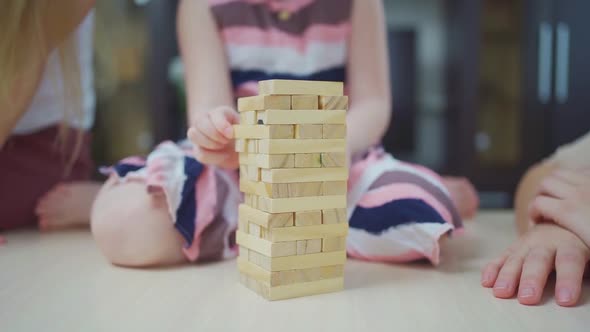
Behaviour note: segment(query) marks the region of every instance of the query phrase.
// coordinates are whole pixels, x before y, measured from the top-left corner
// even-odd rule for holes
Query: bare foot
[[[97,182],[73,182],[59,184],[43,196],[39,201],[35,211],[39,219],[39,227],[42,231],[89,225],[91,208],[95,198],[102,185]]]
[[[459,177],[443,177],[443,182],[449,191],[452,200],[457,208],[459,213],[463,219],[470,219],[474,218],[479,207],[479,198],[477,192],[471,182],[465,178]]]

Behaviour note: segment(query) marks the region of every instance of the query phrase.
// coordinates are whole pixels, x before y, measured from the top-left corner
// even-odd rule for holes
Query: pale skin
[[[493,287],[493,295],[499,298],[511,298],[516,294],[519,302],[526,305],[535,305],[540,303],[550,273],[555,270],[556,274],[555,301],[562,306],[575,306],[579,301],[585,269],[590,257],[589,237],[590,231],[590,211],[588,207],[590,203],[590,180],[587,173],[560,168],[556,163],[548,161],[534,167],[525,175],[518,189],[515,204],[518,229],[522,236],[504,253],[485,267],[482,272],[482,286]]]

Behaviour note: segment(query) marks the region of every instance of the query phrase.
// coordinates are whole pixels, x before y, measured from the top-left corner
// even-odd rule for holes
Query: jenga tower
[[[240,246],[238,265],[242,283],[269,300],[277,300],[336,291],[343,289],[343,270],[346,259],[345,245],[348,228],[346,202],[348,172],[346,154],[346,111],[349,99],[343,95],[343,83],[333,82],[272,80],[259,82],[260,95],[239,99],[238,104],[242,124],[235,126],[236,151],[240,153],[240,189],[245,195],[245,203],[239,207],[239,229],[237,233],[237,241]]]

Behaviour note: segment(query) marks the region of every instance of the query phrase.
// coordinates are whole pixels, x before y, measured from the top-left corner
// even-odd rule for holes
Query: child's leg
[[[479,207],[479,198],[473,184],[468,179],[461,177],[454,177],[446,176],[441,179],[443,183],[449,192],[452,199],[460,215],[464,219],[470,219],[474,218]]]
[[[539,187],[545,177],[546,178],[556,168],[555,164],[548,161],[546,161],[530,168],[522,179],[517,189],[514,202],[515,210],[516,224],[519,234],[524,234],[531,226],[528,214],[529,205],[537,194]]]
[[[112,177],[100,191],[92,208],[91,225],[93,235],[100,249],[110,262],[116,265],[132,267],[145,267],[178,264],[187,261],[181,249],[184,244],[184,240],[174,226],[170,218],[166,201],[164,196],[147,194],[145,183],[137,182],[116,183]]]

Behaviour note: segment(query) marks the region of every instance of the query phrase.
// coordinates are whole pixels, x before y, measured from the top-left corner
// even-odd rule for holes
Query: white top
[[[575,169],[590,168],[590,132],[573,142],[560,147],[552,157],[551,159],[558,163],[561,166]]]
[[[65,116],[64,102],[68,103],[63,96],[63,80],[58,51],[54,50],[50,55],[41,81],[28,109],[19,121],[14,129],[12,134],[28,134],[62,122]],[[80,69],[80,78],[82,97],[82,110],[83,118],[73,117],[69,122],[72,127],[84,129],[89,129],[94,122],[95,100],[93,69],[93,44],[94,22],[94,12],[90,12],[75,32],[77,52],[77,57]]]

